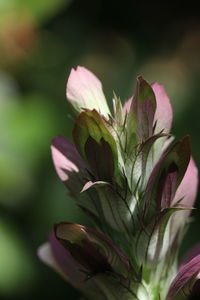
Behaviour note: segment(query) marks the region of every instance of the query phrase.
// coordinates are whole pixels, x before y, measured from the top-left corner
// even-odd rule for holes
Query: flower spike
[[[200,299],[200,249],[199,245],[185,258],[178,269],[178,255],[181,242],[190,219],[190,213],[193,208],[197,192],[198,182],[198,171],[191,153],[190,139],[187,135],[179,141],[172,144],[174,137],[170,134],[173,114],[171,104],[163,86],[158,83],[149,84],[142,76],[137,76],[135,93],[123,106],[119,97],[114,94],[112,114],[106,101],[101,83],[97,77],[84,67],[78,67],[71,71],[67,84],[67,97],[76,114],[73,130],[73,136],[74,144],[61,137],[54,138],[51,146],[53,162],[58,175],[77,204],[93,221],[94,229],[82,225],[66,222],[62,222],[55,225],[48,242],[39,248],[38,254],[42,261],[52,268],[82,293],[86,300],[189,300]]]

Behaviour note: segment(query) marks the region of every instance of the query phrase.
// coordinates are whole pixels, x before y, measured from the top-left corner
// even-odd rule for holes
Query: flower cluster
[[[200,282],[199,278],[200,266],[200,247],[195,248],[191,254],[186,257],[182,265],[178,268],[177,258],[179,247],[190,219],[190,212],[193,206],[196,195],[198,180],[197,169],[191,155],[190,144],[188,136],[175,143],[170,133],[172,122],[172,108],[168,97],[162,85],[155,83],[151,85],[140,76],[137,76],[135,94],[123,106],[119,98],[115,94],[113,101],[113,114],[109,109],[99,80],[88,70],[82,67],[72,70],[67,83],[67,99],[71,104],[76,115],[73,131],[74,145],[63,137],[57,137],[53,139],[51,148],[54,163],[57,173],[80,208],[93,220],[95,229],[89,228],[81,225],[64,222],[56,225],[49,238],[49,242],[39,248],[39,257],[58,272],[75,287],[81,291],[86,299],[113,300],[176,300],[193,299],[200,294]]]

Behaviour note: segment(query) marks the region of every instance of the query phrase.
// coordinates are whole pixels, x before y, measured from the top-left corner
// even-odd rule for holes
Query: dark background
[[[142,74],[149,82],[158,81],[164,85],[171,99],[174,111],[173,133],[178,138],[190,133],[194,157],[198,166],[200,166],[200,140],[199,136],[200,92],[199,78],[200,72],[200,30],[199,11],[192,1],[186,3],[178,1],[162,1],[159,5],[153,1],[118,1],[72,0],[27,0],[2,0],[0,4],[0,299],[68,299],[77,299],[79,294],[55,273],[40,262],[37,256],[37,248],[47,239],[47,235],[52,229],[53,224],[60,221],[69,221],[85,224],[90,223],[75,206],[57,177],[51,160],[50,149],[51,138],[60,134],[71,137],[72,120],[65,96],[65,84],[71,68],[81,64],[93,71],[102,81],[107,99],[111,105],[113,90],[124,101],[131,97],[135,84],[135,75]],[[184,241],[181,254],[200,240],[199,228],[200,224],[200,213],[198,209],[193,212],[194,219]],[[197,199],[196,208],[200,206]]]

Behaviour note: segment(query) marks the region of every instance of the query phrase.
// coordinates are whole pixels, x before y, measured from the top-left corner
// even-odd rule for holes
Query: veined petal
[[[151,268],[153,264],[157,264],[162,260],[163,260],[167,253],[170,249],[174,240],[171,237],[170,224],[172,216],[179,210],[185,210],[185,208],[167,208],[162,211],[157,218],[152,220],[147,226],[143,228],[143,230],[137,232],[136,238],[136,253],[138,261],[145,266],[145,264]]]
[[[200,254],[200,243],[196,245],[186,253],[182,259],[181,258],[180,269],[183,266],[195,257]]]
[[[145,194],[145,200],[146,212],[148,213],[152,210],[154,205],[157,204],[160,209],[172,207],[173,200],[175,196],[175,193],[183,178],[187,169],[190,159],[190,144],[188,136],[186,136],[180,141],[175,144],[172,149],[167,152],[163,154],[158,162],[155,166],[150,176],[147,186]]]
[[[108,225],[113,229],[118,232],[126,232],[130,230],[134,227],[133,215],[136,204],[136,197],[132,195],[127,191],[123,192],[118,185],[118,193],[110,183],[103,181],[88,181],[84,186],[81,192],[86,193],[96,191],[98,196],[99,202],[98,210],[100,214],[98,214],[102,224],[107,226]],[[126,197],[126,201],[122,201],[122,197]]]
[[[86,210],[94,215],[96,215],[95,203],[99,200],[96,198],[95,191],[93,191],[93,198],[96,200],[91,201],[91,195],[83,194],[85,193],[80,194],[83,187],[87,181],[88,173],[87,171],[89,168],[82,159],[76,149],[74,145],[63,137],[58,137],[53,139],[51,148],[52,152],[52,156],[55,168],[57,173],[60,178],[64,183],[72,197],[75,198],[77,204],[84,210]]]
[[[74,259],[71,255],[69,251],[63,247],[63,246],[57,239],[54,233],[53,233],[49,236],[49,240],[51,248],[52,253],[57,265],[63,273],[65,277],[66,278],[74,284],[72,285],[77,285],[82,281],[84,281],[84,274],[79,271],[81,267],[81,265],[76,261]]]
[[[51,150],[52,152],[52,156],[55,168],[58,175],[62,181],[65,181],[69,179],[70,173],[74,173],[72,172],[78,173],[79,171],[79,167],[84,165],[84,163],[80,156],[75,147],[71,142],[67,141],[64,137],[60,136],[61,137],[57,137],[52,140]]]
[[[197,192],[198,182],[198,171],[194,161],[191,157],[190,161],[185,174],[175,194],[175,196],[172,203],[173,206],[176,206],[176,204],[181,205],[192,208],[194,204]],[[191,210],[186,210],[184,211],[180,211],[175,214],[173,221],[173,232],[177,232],[181,226],[184,226],[185,222],[187,222],[188,217],[190,214]]]
[[[105,298],[95,281],[91,280],[87,280],[87,274],[83,272],[80,264],[76,261],[74,259],[71,255],[61,244],[56,238],[53,232],[49,237],[49,241],[41,246],[38,250],[38,255],[41,260],[50,267],[60,274],[62,277],[76,288],[80,290],[83,294],[87,295],[87,299],[94,299],[100,300]]]
[[[56,260],[53,254],[51,246],[49,242],[47,242],[43,244],[38,248],[38,253],[37,251],[38,256],[41,260],[43,262],[53,269],[66,279],[68,278],[59,265]]]
[[[80,113],[84,109],[96,109],[98,112],[107,117],[110,113],[102,88],[102,85],[98,78],[91,72],[84,67],[78,66],[77,69],[72,69],[67,83],[66,94],[69,101],[74,108],[77,113]]]
[[[167,94],[166,93],[164,88],[163,85],[160,84],[156,82],[157,83],[152,84],[151,86],[155,94],[156,98],[156,109],[154,119],[155,124],[156,122],[155,133],[159,133],[160,132],[169,133],[171,128],[173,115],[171,104]]]
[[[70,253],[75,260],[87,271],[94,274],[105,273],[109,272],[119,274],[125,277],[128,275],[129,263],[128,261],[121,251],[106,237],[100,233],[95,230],[78,224],[66,223],[60,223],[55,226],[55,234],[57,239]]]
[[[173,204],[181,200],[181,204],[183,204],[191,207],[195,204],[194,203],[196,197],[198,184],[198,170],[194,161],[193,158],[191,158],[185,174],[182,181],[179,186],[176,192],[175,197],[173,201]]]
[[[156,109],[154,117],[154,122],[156,122],[156,125],[155,134],[160,132],[162,131],[166,133],[169,133],[171,128],[172,123],[173,115],[172,107],[168,96],[165,90],[164,86],[156,82],[151,85],[151,86],[155,94],[156,100]],[[133,100],[133,96],[124,103],[123,109],[124,113],[128,113],[130,110],[131,105]]]
[[[181,267],[177,275],[173,281],[170,287],[166,300],[190,299],[189,296],[189,292],[192,292],[192,288],[194,287],[195,283],[195,278],[198,274],[200,270],[200,255],[197,255],[197,256]],[[187,295],[185,289],[186,288],[187,288],[188,283],[190,286],[188,293]]]
[[[74,126],[73,133],[74,141],[79,152],[83,158],[87,161],[90,166],[94,176],[97,180],[109,182],[113,180],[113,176],[118,172],[118,157],[117,146],[114,138],[111,134],[107,128],[105,124],[104,119],[96,110],[90,111],[89,110],[81,113],[77,119]]]
[[[42,261],[57,271],[70,283],[76,288],[80,290],[87,299],[94,300],[92,299],[100,300],[113,299],[111,300],[124,299],[132,299],[132,297],[137,290],[137,286],[133,289],[129,289],[130,279],[129,277],[125,277],[129,275],[129,262],[123,254],[108,238],[92,229],[77,224],[65,223],[61,223],[55,226],[55,233],[50,234],[49,239],[49,243],[47,243],[39,249],[38,254]]]

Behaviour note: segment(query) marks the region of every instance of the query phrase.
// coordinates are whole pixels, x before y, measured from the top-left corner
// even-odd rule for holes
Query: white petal
[[[67,84],[66,92],[67,98],[77,112],[81,112],[84,108],[92,110],[92,109],[96,109],[97,111],[107,117],[110,113],[104,94],[102,89],[102,85],[98,78],[91,72],[85,68],[78,66],[76,70],[72,68]]]

